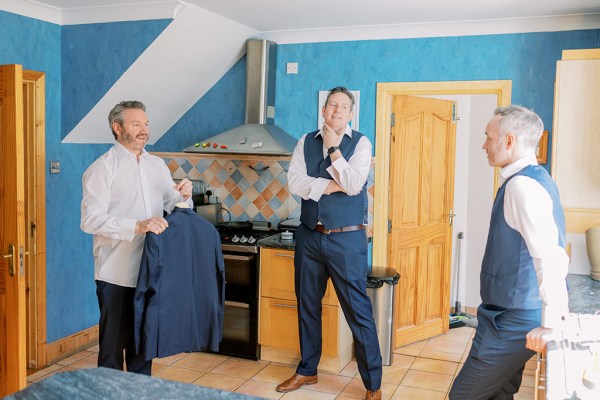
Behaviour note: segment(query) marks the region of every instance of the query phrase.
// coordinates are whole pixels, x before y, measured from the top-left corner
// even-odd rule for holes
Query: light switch
[[[298,63],[296,62],[290,62],[288,63],[287,64],[287,74],[297,74],[298,72]]]

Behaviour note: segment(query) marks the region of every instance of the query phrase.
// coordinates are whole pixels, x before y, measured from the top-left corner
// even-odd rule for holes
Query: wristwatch
[[[327,150],[327,154],[329,154],[329,155],[333,153],[340,148],[337,146],[333,146],[331,147]]]

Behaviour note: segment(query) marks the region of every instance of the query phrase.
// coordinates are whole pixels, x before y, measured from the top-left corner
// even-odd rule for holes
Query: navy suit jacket
[[[136,352],[144,354],[146,361],[157,357],[165,357],[183,352],[210,350],[217,351],[222,337],[225,285],[224,263],[219,235],[215,227],[191,209],[176,207],[170,215],[166,216],[169,226],[161,235],[147,232],[134,301],[135,317],[135,338]]]

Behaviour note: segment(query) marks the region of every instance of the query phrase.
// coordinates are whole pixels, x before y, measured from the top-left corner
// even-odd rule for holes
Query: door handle
[[[449,226],[452,227],[453,225],[453,220],[456,215],[456,214],[453,213],[453,209],[452,208],[449,212],[448,216],[449,220]]]
[[[10,276],[14,276],[15,271],[14,270],[14,264],[15,246],[11,243],[8,247],[8,254],[3,254],[3,258],[7,260],[8,264],[8,271]]]

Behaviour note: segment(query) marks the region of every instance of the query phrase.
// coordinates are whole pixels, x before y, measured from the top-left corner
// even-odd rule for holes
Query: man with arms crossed
[[[353,115],[354,97],[346,88],[336,87],[329,92],[322,112],[325,122],[323,129],[304,135],[298,142],[291,161],[288,176],[289,191],[301,197],[301,223],[296,232],[295,263],[295,289],[297,300],[301,360],[294,375],[276,388],[280,392],[290,392],[304,385],[318,383],[317,368],[321,356],[322,338],[321,302],[326,290],[327,282],[331,278],[342,309],[353,334],[355,354],[360,374],[367,391],[365,399],[381,399],[382,360],[370,300],[366,293],[368,265],[367,238],[365,228],[367,221],[367,195],[366,184],[371,162],[372,146],[367,137],[351,129],[348,124]]]

